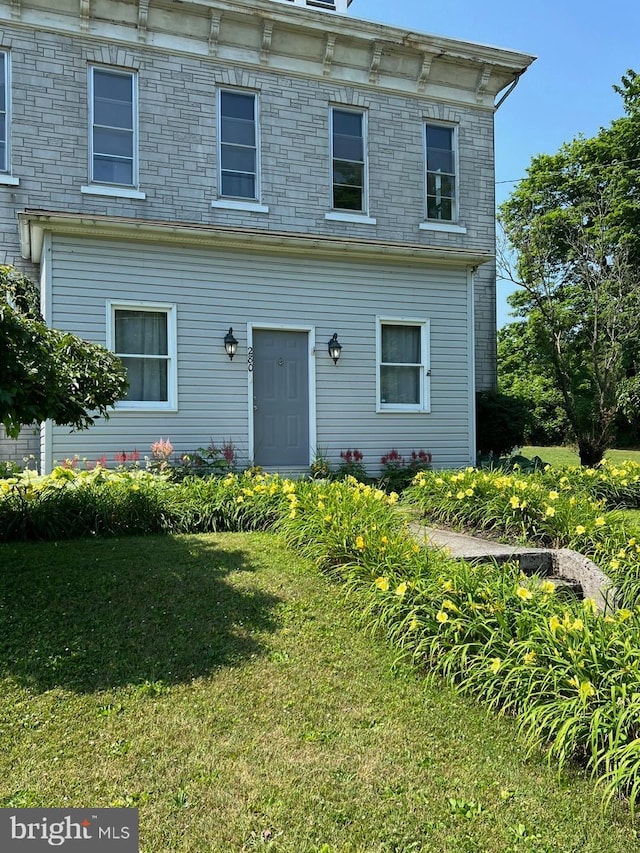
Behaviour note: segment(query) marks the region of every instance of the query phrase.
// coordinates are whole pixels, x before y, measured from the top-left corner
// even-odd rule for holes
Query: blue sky
[[[537,59],[496,114],[496,174],[498,203],[507,197],[513,186],[509,181],[523,177],[532,156],[541,153],[555,153],[562,144],[581,134],[591,136],[623,113],[621,100],[612,87],[630,67],[640,72],[640,2],[633,0],[533,0],[525,3],[514,0],[492,0],[482,3],[477,0],[449,0],[443,3],[423,0],[354,0],[349,12],[353,16],[419,31],[490,44],[536,55]],[[508,306],[505,301],[510,289],[506,283],[498,282],[498,325],[508,321]]]

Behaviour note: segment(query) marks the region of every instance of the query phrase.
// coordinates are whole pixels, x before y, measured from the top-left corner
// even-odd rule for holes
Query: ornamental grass
[[[348,478],[345,482],[298,481],[254,473],[175,483],[145,472],[76,472],[61,468],[45,479],[27,475],[0,482],[0,529],[4,538],[51,538],[158,530],[175,532],[277,528],[289,543],[343,586],[350,608],[366,628],[384,636],[429,679],[440,678],[487,703],[495,711],[517,716],[523,736],[531,749],[542,747],[560,768],[572,758],[587,767],[601,788],[604,804],[619,793],[627,795],[633,815],[640,790],[640,609],[620,609],[614,614],[599,614],[591,600],[581,602],[564,599],[549,580],[524,577],[516,565],[473,565],[451,559],[444,551],[417,547],[403,514],[397,511],[398,496]],[[413,504],[449,520],[529,535],[558,543],[565,535],[571,544],[610,554],[620,525],[600,500],[564,481],[551,488],[546,480],[466,471],[453,474],[419,474],[410,492]],[[637,548],[627,540],[626,554]]]

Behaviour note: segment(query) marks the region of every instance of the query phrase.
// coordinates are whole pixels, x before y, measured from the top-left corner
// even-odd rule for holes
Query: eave
[[[245,251],[258,250],[262,252],[341,257],[368,260],[393,260],[416,263],[434,262],[471,268],[492,260],[495,256],[489,252],[426,245],[353,238],[340,238],[323,235],[303,234],[193,223],[181,223],[110,216],[28,209],[18,213],[19,230],[22,258],[40,264],[45,234],[90,238],[135,241],[214,249],[229,248]]]
[[[532,55],[481,44],[421,33],[319,10],[260,0],[249,3],[232,0],[84,0],[60,0],[44,9],[41,0],[0,1],[0,22],[75,35],[111,44],[127,45],[207,58],[223,63],[318,79],[493,110],[497,95],[521,76],[534,59]]]

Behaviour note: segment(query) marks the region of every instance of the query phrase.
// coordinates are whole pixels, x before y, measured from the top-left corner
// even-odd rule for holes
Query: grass
[[[518,453],[528,458],[538,455],[545,462],[555,467],[575,466],[580,464],[579,456],[576,448],[559,446],[553,447],[527,446],[519,449]],[[628,459],[640,463],[640,450],[616,449],[610,449],[605,453],[605,458],[610,461],[619,464]]]
[[[339,591],[271,534],[230,534],[81,541],[49,544],[7,544],[0,546],[0,567],[4,580],[0,603],[0,806],[139,806],[143,853],[265,850],[295,853],[411,851],[566,853],[626,853],[638,843],[625,806],[618,802],[602,817],[590,782],[576,768],[557,776],[537,754],[527,759],[513,720],[490,718],[478,705],[439,685],[427,686],[418,671],[396,663],[392,650],[358,629],[341,601]]]

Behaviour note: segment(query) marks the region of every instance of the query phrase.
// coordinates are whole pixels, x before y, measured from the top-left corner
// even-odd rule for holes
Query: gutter
[[[494,110],[497,111],[502,104],[513,91],[516,87],[518,83],[520,78],[526,69],[524,69],[517,73],[514,79],[507,90],[495,105]]]
[[[304,254],[312,251],[324,255],[395,259],[410,260],[415,262],[436,261],[462,266],[475,266],[495,259],[493,252],[470,249],[456,249],[440,246],[338,237],[327,235],[284,232],[189,223],[182,223],[42,210],[22,210],[18,215],[21,251],[24,258],[38,264],[41,258],[44,234],[49,233],[92,238],[138,240],[186,245],[198,245],[204,248],[225,247]]]

